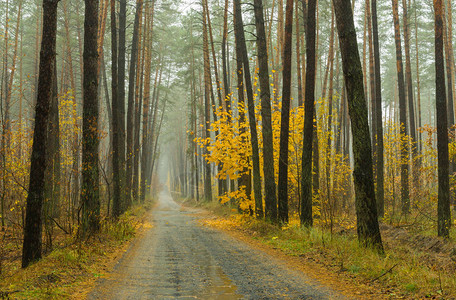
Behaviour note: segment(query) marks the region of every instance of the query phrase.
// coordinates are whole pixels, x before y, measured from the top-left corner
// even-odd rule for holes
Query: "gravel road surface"
[[[197,210],[182,209],[172,198],[168,192],[162,192],[159,197],[159,202],[151,217],[152,228],[145,233],[125,255],[112,274],[101,280],[95,290],[91,292],[88,299],[346,299],[342,295],[322,285],[298,271],[292,270],[281,261],[271,256],[219,231],[199,225]]]

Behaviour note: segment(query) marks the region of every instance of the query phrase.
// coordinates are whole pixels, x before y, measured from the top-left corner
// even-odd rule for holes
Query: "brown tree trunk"
[[[410,47],[410,34],[407,1],[403,0],[402,2],[403,6],[403,19],[404,41],[406,64],[406,74],[407,96],[408,103],[409,123],[410,134],[412,145],[411,144],[412,162],[412,176],[414,184],[415,189],[419,188],[418,172],[417,157],[418,154],[416,145],[417,139],[415,116],[414,94],[412,74],[411,68]]]
[[[300,219],[300,224],[309,227],[313,225],[312,206],[312,154],[313,134],[314,132],[313,127],[315,95],[315,82],[316,50],[316,4],[317,0],[308,0],[308,6],[306,10],[307,19],[305,20],[306,24],[306,72],[305,95],[305,118],[304,122],[302,164],[301,190]]]
[[[443,30],[444,46],[444,50],[446,70],[447,94],[447,101],[448,105],[447,109],[448,115],[448,126],[451,128],[455,123],[454,103],[453,92],[453,76],[452,37],[452,24],[449,22],[447,23],[446,19],[451,20],[451,11],[448,12],[448,18],[445,18],[445,3],[448,2],[449,6],[447,7],[451,8],[450,0],[444,0],[442,5],[444,13],[443,16]],[[450,170],[452,167],[450,164]]]
[[[150,89],[151,76],[152,40],[152,33],[154,20],[155,6],[155,0],[151,4],[150,10],[148,13],[149,17],[149,28],[145,45],[145,77],[144,90],[142,127],[142,138],[141,169],[141,173],[140,177],[141,181],[140,186],[140,200],[142,204],[146,199],[146,193],[148,181],[147,178],[146,173],[148,162],[148,158],[150,154],[147,141],[149,134],[150,127],[148,126],[151,115],[150,102],[151,104]],[[154,75],[156,79],[158,76],[158,67],[157,70],[157,75]],[[160,62],[157,63],[160,65]]]
[[[228,80],[227,52],[226,54],[227,46],[228,26],[227,21],[228,23],[228,10],[229,0],[225,0],[224,19],[223,31],[222,42],[222,67],[224,88],[225,106],[225,112],[229,112],[231,108],[230,94],[230,90]]]
[[[115,0],[111,0],[110,4],[111,6],[111,48],[112,74],[111,78],[112,102],[112,112],[113,116],[112,121],[112,130],[113,134],[112,138],[113,160],[113,195],[112,216],[115,218],[119,217],[122,212],[122,205],[124,197],[123,189],[124,187],[123,171],[121,165],[121,161],[123,148],[121,144],[120,129],[121,131],[121,110],[118,97],[118,70],[117,65],[118,61],[117,50],[117,38],[116,13]]]
[[[123,184],[121,192],[124,194],[121,199],[120,208],[120,213],[122,213],[126,210],[128,201],[127,197],[126,180],[126,143],[125,120],[125,83],[126,61],[126,10],[127,0],[119,0],[119,14],[118,18],[119,24],[118,39],[118,60],[117,65],[118,69],[117,76],[117,99],[119,119],[118,125],[119,139],[119,169]]]
[[[240,0],[234,0],[235,10],[235,28],[236,42],[240,49],[239,49],[242,56],[243,64],[244,68],[243,69],[247,99],[248,112],[250,131],[252,151],[253,183],[255,203],[255,214],[257,218],[263,218],[263,201],[262,197],[259,153],[258,138],[255,115],[255,105],[253,97],[253,90],[250,71],[249,61],[245,39],[244,30]]]
[[[264,21],[262,0],[255,0],[254,3],[255,19],[257,43],[257,49],[259,68],[259,75],[261,106],[263,145],[263,167],[265,191],[265,213],[266,219],[274,223],[277,222],[277,207],[276,188],[274,170],[273,133],[272,130],[270,92],[269,77],[268,56]]]
[[[217,91],[217,96],[218,104],[213,106],[214,116],[214,122],[218,121],[217,120],[216,107],[223,107],[223,104],[221,90],[221,85],[219,77],[218,68],[215,49],[210,16],[209,9],[207,1],[206,2],[206,6],[207,20],[209,32],[210,41],[212,57],[214,68],[214,72]],[[219,196],[223,195],[226,191],[226,180],[219,178],[218,181],[218,192]],[[219,173],[222,169],[223,165],[219,164],[217,168]],[[215,135],[218,136],[218,131]]]
[[[288,223],[288,154],[289,132],[289,123],[291,99],[291,67],[292,45],[292,32],[293,10],[293,0],[287,0],[286,5],[286,13],[285,30],[283,58],[282,57],[283,67],[283,83],[281,116],[280,137],[279,169],[278,188],[278,210],[279,220],[283,223]]]
[[[374,70],[375,94],[371,96],[375,99],[375,109],[376,129],[375,133],[376,138],[375,140],[377,145],[376,160],[376,177],[377,189],[376,191],[377,207],[379,217],[384,217],[384,178],[383,133],[382,101],[381,88],[380,52],[378,32],[377,9],[377,0],[372,0],[372,23],[374,55],[374,64],[375,72]]]
[[[82,188],[81,192],[82,212],[82,230],[84,235],[98,231],[100,227],[100,196],[99,173],[99,149],[98,126],[99,113],[98,96],[98,49],[97,44],[98,22],[98,0],[85,0],[84,42],[84,69],[83,96],[82,161]]]
[[[127,125],[127,135],[126,144],[127,148],[126,173],[126,203],[127,207],[130,207],[132,203],[133,165],[134,159],[134,122],[135,100],[134,93],[135,95],[135,81],[137,64],[139,37],[140,28],[141,26],[143,0],[136,0],[136,9],[133,32],[132,45],[132,49],[130,59],[129,79],[128,94]]]
[[[438,236],[449,238],[449,232],[451,224],[451,217],[449,187],[449,161],[448,138],[447,109],[445,81],[444,52],[443,29],[444,31],[444,13],[442,0],[434,0],[435,32],[435,59],[436,83],[437,137],[438,165],[438,219],[437,223],[438,227]]]
[[[353,149],[355,160],[354,170],[353,172],[355,187],[355,202],[357,218],[357,225],[358,239],[363,245],[371,247],[380,252],[384,252],[377,218],[377,214],[373,176],[372,155],[371,143],[365,141],[371,141],[370,136],[368,122],[368,114],[363,85],[363,75],[359,55],[356,34],[350,0],[333,0],[336,17],[344,75],[347,89],[347,97],[352,128],[353,142]]]
[[[43,0],[43,33],[42,37],[40,61],[38,91],[38,95],[36,107],[35,124],[32,149],[29,187],[26,206],[26,218],[24,230],[24,237],[22,257],[22,267],[25,268],[31,263],[41,258],[42,240],[42,223],[41,216],[44,197],[44,175],[46,167],[46,149],[48,118],[52,91],[53,77],[55,64],[56,50],[57,10],[58,0]]]
[[[204,106],[205,110],[204,116],[205,122],[204,126],[205,130],[205,139],[210,138],[210,113],[211,105],[210,101],[211,79],[210,63],[208,41],[207,19],[207,15],[205,11],[206,4],[204,2],[208,0],[202,0],[203,12],[203,44],[204,66],[204,84],[205,88],[204,97],[205,101]],[[206,161],[205,168],[204,188],[205,194],[205,200],[209,202],[212,200],[211,167],[211,163],[207,162]],[[208,147],[204,147],[204,156],[209,155]]]
[[[408,136],[406,112],[406,100],[403,69],[402,54],[401,40],[398,9],[398,0],[392,0],[393,16],[395,37],[396,53],[396,62],[398,81],[399,98],[400,124],[400,133],[402,137]],[[402,214],[407,215],[410,210],[409,187],[409,168],[408,164],[409,158],[409,144],[401,139],[401,198]]]
[[[241,44],[236,35],[235,34],[236,66],[237,81],[238,97],[238,107],[245,107],[244,79],[243,59],[242,55]],[[238,180],[238,189],[245,188],[246,193],[247,197],[250,197],[251,193],[250,175],[246,167],[243,168],[241,177]],[[243,124],[246,122],[244,109],[239,109],[239,125]],[[235,20],[237,15],[236,10],[237,5],[234,5],[234,23],[236,27],[240,26],[238,22]],[[241,135],[246,132],[245,126],[241,126],[240,131],[239,129]],[[242,142],[247,144],[247,139],[243,138]],[[243,30],[242,26],[240,29],[235,29],[235,33],[239,30]],[[248,161],[247,157],[243,158]],[[238,205],[238,211],[240,208]],[[235,3],[234,1],[239,1],[235,0],[232,2]]]
[[[295,18],[296,34],[296,70],[297,74],[298,94],[298,106],[302,106],[303,104],[303,93],[302,82],[301,63],[301,50],[300,46],[301,42],[300,28],[299,15],[299,10],[298,8],[299,0],[296,0]]]

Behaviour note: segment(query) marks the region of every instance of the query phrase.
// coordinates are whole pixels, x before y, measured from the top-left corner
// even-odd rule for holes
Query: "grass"
[[[446,299],[452,299],[456,297],[456,268],[449,266],[445,266],[445,261],[439,261],[439,255],[430,258],[426,251],[417,249],[412,246],[399,243],[393,240],[384,240],[386,254],[382,255],[359,244],[354,230],[342,231],[338,234],[332,234],[327,230],[317,226],[310,229],[300,227],[298,220],[292,219],[289,226],[280,228],[264,221],[258,221],[248,216],[234,215],[229,207],[221,208],[219,204],[215,212],[221,217],[204,221],[209,225],[239,231],[274,248],[280,249],[289,255],[310,258],[333,272],[345,274],[353,279],[356,284],[379,284],[384,292],[392,298],[403,297],[414,299],[430,297]],[[204,207],[209,209],[215,205],[205,203]]]
[[[102,223],[102,228],[100,233],[85,241],[76,241],[71,237],[67,237],[64,243],[66,246],[55,249],[38,262],[25,269],[20,269],[20,260],[12,261],[0,276],[0,298],[25,299],[74,299],[83,298],[88,291],[94,286],[96,280],[107,273],[126,250],[128,243],[142,227],[149,226],[144,221],[144,216],[151,206],[136,206],[126,212],[116,223],[105,219]]]

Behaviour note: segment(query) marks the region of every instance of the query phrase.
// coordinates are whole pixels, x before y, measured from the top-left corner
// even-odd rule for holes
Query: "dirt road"
[[[157,206],[152,215],[152,228],[130,249],[111,275],[101,281],[97,288],[89,295],[88,299],[346,299],[341,295],[324,286],[295,270],[291,270],[281,261],[265,253],[255,249],[221,232],[198,225],[197,211],[181,208],[167,192],[162,192]]]

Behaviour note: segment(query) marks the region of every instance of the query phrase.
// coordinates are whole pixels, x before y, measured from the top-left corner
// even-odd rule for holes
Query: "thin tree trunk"
[[[435,59],[436,81],[436,96],[437,140],[438,162],[438,236],[449,238],[449,232],[451,224],[451,217],[449,187],[449,161],[448,138],[447,109],[445,85],[444,52],[443,29],[444,31],[444,16],[442,0],[434,0],[435,32]]]
[[[128,99],[127,122],[127,136],[126,143],[127,147],[126,174],[126,203],[127,207],[130,207],[132,203],[133,167],[134,163],[134,122],[135,100],[135,82],[137,63],[138,49],[140,28],[141,26],[143,0],[136,0],[136,9],[133,32],[132,45],[132,49],[130,57],[129,82],[128,91]]]
[[[419,188],[419,184],[417,158],[417,145],[416,147],[417,138],[415,116],[414,94],[412,74],[411,66],[410,49],[410,34],[407,1],[403,0],[402,2],[403,6],[403,19],[404,41],[406,64],[406,74],[407,96],[408,103],[409,123],[410,135],[411,139],[412,169],[412,176],[414,184],[415,189]]]
[[[406,112],[406,100],[403,69],[402,54],[398,7],[398,0],[392,0],[393,16],[395,37],[396,53],[396,63],[398,80],[399,100],[400,122],[400,131],[401,137],[406,137],[408,134]],[[409,158],[409,144],[401,139],[401,196],[402,214],[407,215],[410,210],[409,187],[409,168],[408,164]]]
[[[291,67],[292,45],[292,33],[293,11],[293,0],[287,0],[286,5],[286,11],[285,32],[283,58],[283,84],[282,99],[280,141],[279,166],[278,191],[278,210],[279,220],[283,223],[288,223],[288,165],[289,123],[291,99]]]
[[[126,56],[126,10],[127,0],[119,0],[119,32],[117,66],[118,66],[117,79],[117,99],[119,119],[118,125],[119,139],[119,167],[121,179],[123,184],[121,192],[124,194],[121,199],[120,208],[120,214],[126,210],[128,202],[126,184],[126,143],[125,120],[125,88]]]
[[[236,65],[237,83],[238,95],[239,119],[240,130],[239,134],[242,135],[246,132],[245,126],[240,126],[246,122],[245,115],[245,109],[244,78],[243,59],[241,46],[241,42],[239,41],[239,37],[235,34]],[[238,189],[245,188],[246,196],[250,197],[251,192],[250,175],[247,168],[245,166],[242,171],[242,175],[238,180]],[[234,23],[235,27],[239,27],[240,25],[236,20],[236,11],[237,5],[234,5]],[[247,143],[247,139],[243,138],[242,143]],[[243,30],[242,26],[240,29],[235,29],[235,32],[238,32],[239,30]],[[239,0],[234,0],[234,3],[236,3]],[[238,204],[238,210],[240,210],[240,206]],[[247,157],[243,158],[248,161]]]
[[[141,169],[140,198],[142,204],[146,198],[146,193],[148,181],[146,176],[147,172],[148,158],[150,154],[147,141],[149,134],[149,120],[151,116],[150,99],[151,66],[152,50],[152,33],[154,21],[155,7],[155,0],[151,4],[150,10],[148,13],[149,24],[148,27],[149,28],[145,45],[145,54],[146,58],[145,67],[145,76],[144,90],[142,127],[142,142],[141,165]],[[157,73],[154,78],[158,78],[158,66],[157,68]],[[157,63],[160,65],[160,62]]]
[[[213,37],[211,20],[207,0],[206,5],[207,23],[209,31],[209,35],[211,47],[212,59],[213,60],[215,80],[217,89],[217,97],[218,101],[217,105],[213,105],[214,115],[214,122],[218,121],[217,120],[216,107],[223,107],[221,89],[221,85],[218,72],[218,67],[215,50]],[[219,178],[218,181],[218,192],[219,196],[223,195],[226,191],[226,180]],[[217,169],[219,173],[222,169],[223,165],[219,163]],[[218,136],[218,131],[215,135]]]
[[[316,44],[316,4],[317,0],[308,0],[306,27],[306,72],[305,95],[305,114],[303,138],[302,167],[301,187],[302,189],[301,193],[300,216],[300,224],[309,227],[313,225],[312,206],[312,149],[314,128],[313,124],[315,105],[315,90]]]
[[[298,7],[299,1],[300,0],[296,0],[295,18],[296,34],[296,70],[297,74],[298,94],[298,106],[302,106],[303,104],[303,93],[302,82],[301,63],[301,51],[300,47],[301,39],[300,32],[299,11]]]
[[[234,0],[235,10],[235,28],[236,42],[239,46],[243,61],[243,69],[247,98],[248,112],[250,131],[252,151],[253,182],[255,205],[255,214],[257,218],[263,218],[263,203],[261,187],[260,162],[259,153],[258,138],[255,114],[255,105],[253,97],[253,89],[251,79],[249,61],[245,39],[240,0]]]
[[[272,131],[270,92],[269,77],[268,56],[265,29],[263,11],[263,5],[262,0],[255,0],[254,3],[255,21],[257,37],[257,50],[259,66],[259,75],[261,106],[263,145],[263,167],[265,191],[265,213],[266,219],[274,223],[277,222],[277,207],[276,188],[274,170],[273,132]]]
[[[374,58],[374,64],[375,72],[374,70],[375,94],[371,96],[375,99],[376,123],[375,140],[377,145],[376,160],[376,183],[377,191],[376,189],[377,208],[379,217],[384,217],[384,158],[383,154],[384,150],[383,141],[383,127],[382,106],[381,83],[380,56],[380,52],[378,32],[377,7],[377,0],[372,0],[372,30],[373,36]]]
[[[205,129],[205,137],[206,139],[210,138],[210,113],[211,105],[210,101],[211,79],[210,65],[209,52],[208,42],[207,19],[207,15],[205,11],[206,4],[204,2],[208,0],[202,0],[203,12],[203,44],[204,66],[204,82],[205,90],[204,97],[205,101],[204,105],[205,111],[204,117],[205,123],[204,127]],[[211,169],[211,164],[208,162],[206,162],[205,167],[205,175],[204,184],[205,196],[205,200],[209,202],[212,200]],[[209,155],[209,150],[204,146],[204,156]]]
[[[123,188],[124,188],[123,173],[121,162],[122,156],[121,133],[120,131],[122,127],[121,122],[121,111],[118,95],[118,70],[117,65],[118,61],[117,50],[117,38],[116,13],[115,0],[111,0],[110,4],[111,6],[111,50],[112,74],[111,78],[112,102],[112,112],[113,116],[112,121],[112,130],[113,134],[112,138],[113,160],[113,195],[112,216],[115,218],[119,217],[122,212],[122,205],[124,197]]]

